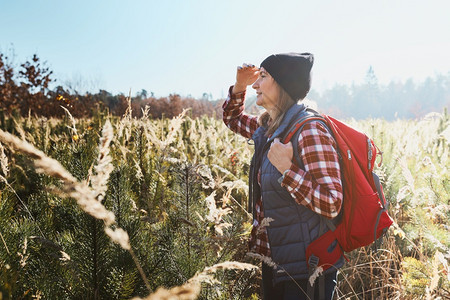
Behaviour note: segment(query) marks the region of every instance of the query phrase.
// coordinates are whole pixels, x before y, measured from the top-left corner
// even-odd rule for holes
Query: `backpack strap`
[[[299,123],[294,124],[293,126],[286,137],[283,141],[283,143],[286,143],[290,141],[293,141],[293,146],[294,156],[299,166],[303,169],[304,169],[304,164],[300,157],[298,149],[298,138],[302,131],[304,126],[308,123],[315,120],[318,121],[330,132],[323,118],[314,116],[315,117],[311,117],[307,116],[306,117],[299,119]]]
[[[312,285],[311,284],[310,280],[307,280],[307,290],[306,292],[309,299],[314,299],[325,300],[325,274],[320,274],[317,279],[318,283],[314,281]],[[313,255],[311,255],[308,263],[310,267],[309,270],[309,278],[312,276],[318,266],[319,260],[319,258]],[[319,294],[317,298],[315,295],[315,290],[317,284],[318,286],[318,290]]]
[[[290,128],[285,135],[285,136],[282,140],[283,143],[286,143],[290,141],[297,132],[301,132],[301,131],[303,127],[306,123],[311,121],[314,120],[322,121],[325,126],[326,126],[324,119],[320,114],[313,110],[308,108],[305,115],[300,116],[300,118],[296,119],[292,124]]]
[[[304,170],[305,168],[304,164],[300,157],[298,146],[298,138],[302,131],[304,126],[308,123],[312,121],[318,121],[327,129],[328,133],[334,137],[331,131],[328,127],[325,120],[319,113],[314,110],[307,108],[310,113],[297,119],[291,126],[284,139],[283,140],[283,144],[293,140],[293,155],[299,167]],[[331,220],[320,215],[321,223],[323,223],[333,232],[336,228],[336,224],[340,221],[342,214],[340,213],[337,217]],[[318,235],[321,235],[325,232],[323,231]],[[339,153],[338,153],[339,159],[341,159]]]
[[[382,203],[383,210],[387,210],[389,204],[384,197],[384,195],[382,191],[380,180],[377,174],[373,173],[372,173],[374,181],[375,186],[380,200],[381,200],[381,205]]]
[[[374,230],[374,251],[377,251],[377,231],[379,223],[382,213],[388,210],[389,202],[387,202],[382,191],[380,180],[377,174],[373,173],[372,173],[374,181],[375,186],[382,206],[383,208],[378,212]]]
[[[328,126],[325,118],[317,112],[308,108],[308,113],[299,117],[298,119],[294,121],[282,140],[284,144],[293,140],[293,155],[299,167],[304,170],[305,167],[300,155],[298,147],[298,140],[303,128],[308,122],[317,121],[326,128],[327,132],[334,138],[333,132],[331,130]],[[329,232],[327,229],[334,232],[336,229],[336,225],[342,220],[343,208],[337,217],[331,220],[319,214],[320,222],[319,237],[325,237],[326,233]],[[309,258],[308,264],[310,275],[314,272],[319,262],[319,258],[313,254]],[[319,292],[319,298],[323,298],[324,284],[324,276],[323,274],[318,277]],[[307,289],[308,289],[307,293],[311,299],[314,299],[314,285],[310,285],[308,281]],[[329,234],[327,236],[325,244],[327,244],[325,247],[332,245],[332,241],[328,241],[329,239]],[[338,149],[336,149],[338,154],[339,161],[343,160],[339,153]],[[333,234],[333,240],[337,242]],[[339,244],[334,246],[340,248]],[[334,255],[336,251],[333,250]],[[338,253],[343,253],[338,251]]]

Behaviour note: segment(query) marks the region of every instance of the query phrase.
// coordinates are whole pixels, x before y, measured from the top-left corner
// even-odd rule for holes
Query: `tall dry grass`
[[[260,272],[249,266],[239,275],[209,267],[229,261],[259,263],[263,258],[247,254],[246,242],[251,226],[251,215],[246,212],[248,172],[252,149],[245,140],[233,134],[219,121],[206,118],[190,119],[187,110],[174,119],[150,120],[144,110],[143,119],[133,119],[129,112],[119,120],[108,121],[106,115],[90,120],[76,120],[68,116],[67,121],[24,119],[15,119],[10,129],[15,135],[0,130],[0,152],[1,174],[4,184],[3,195],[11,193],[27,213],[19,217],[40,229],[35,234],[23,235],[16,241],[8,228],[0,228],[1,249],[0,266],[9,266],[9,271],[0,272],[3,283],[15,267],[19,276],[26,276],[26,266],[39,265],[39,258],[34,251],[34,242],[51,244],[48,225],[41,220],[34,198],[23,198],[23,187],[16,184],[17,173],[25,175],[46,184],[46,177],[34,177],[22,160],[18,159],[11,151],[21,153],[33,161],[33,170],[59,180],[51,190],[58,196],[72,198],[85,213],[100,221],[106,236],[130,254],[135,264],[133,272],[121,273],[117,263],[111,267],[121,276],[108,286],[131,298],[138,295],[146,299],[170,298],[189,299],[255,299],[259,297]],[[376,252],[369,247],[349,253],[349,263],[339,271],[336,299],[441,299],[450,297],[449,261],[450,257],[449,222],[450,215],[448,175],[449,141],[449,116],[445,113],[415,121],[397,121],[389,123],[378,119],[353,123],[373,137],[384,153],[384,164],[378,169],[395,223]],[[69,154],[82,156],[83,150],[95,141],[98,145],[90,158],[87,174],[80,174],[66,162]],[[54,244],[63,267],[75,263],[77,254],[69,250],[70,237],[65,237],[64,247]],[[67,205],[49,196],[39,208],[44,211],[49,204],[63,210]],[[8,262],[17,251],[17,268]],[[98,124],[101,129],[97,137],[91,128]],[[34,294],[50,297],[40,290],[31,288]],[[214,271],[220,286],[207,275]],[[139,285],[137,277],[142,278],[143,285]],[[13,201],[5,198],[1,204]],[[50,158],[50,152],[58,159]]]
[[[108,188],[107,183],[113,168],[109,147],[114,138],[113,127],[108,119],[103,127],[98,150],[98,156],[95,166],[91,166],[87,180],[83,181],[78,180],[56,160],[51,158],[25,140],[25,134],[20,138],[0,129],[0,141],[6,145],[13,151],[19,152],[31,158],[36,172],[61,180],[61,185],[50,190],[59,196],[74,199],[82,210],[96,219],[103,221],[105,234],[114,242],[130,253],[150,293],[152,290],[145,274],[130,244],[128,233],[117,225],[116,218],[113,212],[109,210],[101,203],[104,198]],[[210,275],[218,270],[236,269],[241,270],[251,270],[257,267],[250,264],[238,262],[222,262],[206,268],[201,272],[197,274],[181,286],[170,289],[160,288],[154,293],[144,299],[196,299],[200,292],[202,282],[218,284]],[[224,221],[223,217],[230,213],[230,209],[217,208],[214,200],[215,192],[205,199],[209,213],[204,219],[214,224],[216,233],[223,236],[223,230],[232,225]],[[170,133],[163,142],[156,138],[152,127],[147,127],[150,140],[158,146],[162,152],[166,153],[168,146],[174,142],[185,112],[170,122]],[[130,117],[125,116],[119,124],[119,129],[128,141],[131,137],[130,129],[134,122]],[[0,143],[0,156],[3,175],[8,176],[8,160]],[[20,264],[24,266],[29,255],[26,254],[27,240],[25,236],[23,252],[18,254],[21,258]],[[200,165],[199,172],[207,179],[214,182],[208,168]],[[76,122],[67,110],[66,111],[72,121],[71,134],[78,136],[75,126]],[[62,251],[64,257],[69,260],[71,258],[66,253]],[[229,198],[232,189],[238,187],[235,183],[229,191]],[[6,250],[7,245],[2,237]]]

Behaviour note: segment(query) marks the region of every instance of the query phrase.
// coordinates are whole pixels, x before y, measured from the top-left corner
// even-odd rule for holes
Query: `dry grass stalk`
[[[202,164],[198,166],[196,171],[201,177],[202,175],[202,187],[205,189],[211,188],[212,190],[215,186],[215,181],[212,175],[211,170],[207,165],[204,165]]]
[[[231,261],[227,261],[225,262],[216,264],[210,267],[206,267],[199,275],[203,273],[208,273],[206,274],[214,273],[219,270],[226,270],[230,269],[243,270],[250,270],[257,269],[258,267],[254,265],[246,263]],[[194,276],[193,278],[188,281],[191,281],[195,280]]]
[[[131,89],[130,92],[129,97],[127,97],[127,101],[128,105],[126,110],[124,114],[120,120],[117,129],[117,133],[119,138],[120,138],[124,135],[125,136],[125,140],[128,141],[131,137],[132,118],[131,97]]]
[[[71,259],[69,255],[65,252],[61,250],[60,251],[61,257],[58,259],[65,262],[66,261],[70,261]]]
[[[6,242],[3,237],[2,233],[0,231],[0,236],[4,245],[6,249],[8,254],[10,254],[10,252],[7,246]]]
[[[436,251],[432,264],[432,275],[429,287],[428,287],[430,292],[432,292],[437,288],[439,281],[439,262],[438,253],[441,253],[438,251]]]
[[[407,162],[405,156],[401,156],[403,157],[399,158],[399,164],[401,168],[402,174],[404,178],[407,182],[409,187],[410,187],[412,193],[415,194],[415,180],[407,164]]]
[[[5,153],[4,152],[4,148],[2,144],[0,142],[0,159],[1,169],[5,177],[8,177],[9,172],[8,159]]]
[[[270,257],[261,255],[256,253],[250,252],[249,251],[246,255],[252,258],[258,259],[259,260],[263,262],[269,266],[273,268],[276,268],[277,266],[275,262],[274,263]]]
[[[444,281],[450,282],[450,270],[449,265],[444,255],[444,254],[439,251],[436,251],[432,264],[432,275],[431,279],[430,284],[427,288],[427,292],[431,295],[434,291],[438,291],[439,280],[441,276],[440,274],[442,273]],[[442,269],[440,269],[441,264],[442,265]]]
[[[201,289],[201,283],[214,283],[218,284],[219,282],[213,279],[210,275],[220,270],[234,269],[239,270],[251,270],[259,268],[254,265],[245,263],[228,261],[221,263],[217,264],[210,267],[206,267],[202,272],[198,273],[193,277],[188,280],[185,284],[169,289],[161,288],[163,287],[158,288],[156,292],[143,299],[139,298],[134,298],[131,300],[192,300],[197,299],[200,293]]]
[[[30,254],[26,254],[27,248],[27,237],[25,237],[24,242],[23,249],[22,253],[18,252],[17,255],[21,258],[20,261],[20,265],[23,269],[26,265],[26,262]]]
[[[227,175],[237,179],[237,177],[232,173],[228,170],[216,164],[212,164],[211,166]]]
[[[112,241],[120,245],[123,249],[127,250],[131,250],[131,246],[129,243],[129,237],[127,233],[127,232],[120,228],[113,229],[110,227],[105,227],[105,233],[110,237]]]
[[[203,164],[199,169],[198,172],[201,176],[202,182],[202,186],[205,188],[214,188],[215,185],[225,193],[222,199],[224,203],[228,203],[228,200],[231,200],[246,213],[250,220],[252,216],[231,194],[232,190],[236,188],[242,188],[247,195],[248,193],[248,186],[242,180],[238,179],[234,181],[229,181],[221,183],[216,183],[211,173],[211,169],[207,165],[205,169],[202,168]],[[217,165],[211,165],[221,171],[222,171],[228,175],[229,174],[235,177],[234,175],[227,170]],[[164,160],[174,163],[181,162],[181,160],[173,158],[168,158]],[[227,187],[228,189],[227,191],[222,187]]]
[[[99,150],[99,154],[97,160],[97,165],[94,167],[95,175],[91,177],[91,184],[94,191],[96,197],[98,201],[102,201],[106,193],[108,187],[107,184],[110,174],[114,168],[112,164],[112,159],[109,154],[110,150],[109,146],[113,138],[113,129],[111,124],[109,120],[107,120],[102,130],[102,136],[100,139]]]
[[[243,180],[239,179],[237,180],[231,181],[227,181],[222,183],[221,186],[225,187],[228,189],[227,194],[227,196],[230,196],[232,191],[235,189],[240,189],[244,191],[247,196],[248,194],[248,186]]]
[[[183,285],[175,287],[169,290],[161,287],[156,290],[156,292],[144,298],[139,298],[136,297],[131,300],[190,300],[197,299],[198,295],[199,295],[201,290],[201,286],[197,284],[196,285],[188,284]]]
[[[220,212],[217,208],[215,203],[215,199],[216,191],[213,191],[205,200],[208,210],[208,214],[206,217],[207,220],[211,222],[216,222],[216,220],[220,218]]]
[[[131,90],[130,88],[129,95],[127,98],[127,108],[124,114],[123,118],[129,120],[133,119],[132,118],[132,114],[131,97]]]
[[[214,228],[217,233],[222,236],[223,234],[223,230],[232,226],[231,224],[224,222],[223,221],[223,216],[227,215],[232,212],[230,208],[221,209],[223,208],[217,208],[216,205],[214,197],[215,197],[216,192],[214,190],[205,200],[209,211],[208,215],[206,217],[207,220],[215,224]]]
[[[275,220],[274,219],[269,217],[266,217],[265,219],[264,217],[257,229],[257,234],[261,234],[263,232],[264,228],[270,226],[270,223]]]
[[[115,223],[115,217],[114,213],[108,210],[98,201],[94,195],[99,195],[86,185],[80,182],[57,161],[47,156],[41,151],[37,149],[32,145],[0,129],[0,140],[14,149],[32,158],[37,171],[55,178],[62,180],[64,184],[61,188],[61,194],[75,199],[82,210],[97,219],[104,221],[106,234],[111,237],[113,241],[117,243],[130,252],[143,279],[150,293],[151,289],[147,279],[136,257],[131,248],[128,235],[124,230],[117,228],[114,230],[109,227]],[[109,145],[111,140],[112,128],[110,130],[106,124],[104,132],[107,137],[103,138],[103,143]],[[104,171],[98,169],[98,173],[102,173],[106,176]]]
[[[316,268],[314,272],[309,278],[308,280],[310,285],[313,286],[315,281],[323,272],[323,268],[320,266]]]
[[[0,140],[9,145],[13,148],[29,156],[34,159],[34,163],[37,171],[62,180],[64,184],[61,189],[62,194],[74,198],[81,209],[95,218],[105,221],[105,231],[108,236],[126,250],[130,251],[131,249],[129,242],[128,234],[120,228],[114,230],[109,227],[115,223],[115,217],[113,213],[105,208],[96,198],[94,195],[99,195],[98,191],[94,191],[84,184],[78,181],[57,161],[48,157],[42,152],[27,142],[21,140],[10,134],[0,130]],[[103,166],[110,164],[109,159],[102,159],[108,156],[108,152],[104,148],[109,145],[112,138],[112,128],[108,121],[104,130],[106,137],[102,137],[102,140],[99,159]],[[106,185],[107,178],[102,178],[96,181],[97,187],[103,188],[102,184]],[[97,168],[98,176],[100,173],[104,177],[110,173]]]
[[[252,215],[232,196],[230,190],[226,191],[223,187],[223,186],[228,187],[228,186],[232,189],[238,187],[239,187],[243,188],[247,195],[248,191],[248,187],[246,190],[241,184],[238,179],[236,183],[236,181],[232,182],[226,182],[216,185],[225,193],[223,201],[228,202],[225,200],[230,200],[230,199],[240,208],[241,208],[244,213],[248,216],[250,221],[252,219]],[[215,166],[224,170],[227,170],[225,169],[224,169],[219,166],[215,165]],[[242,182],[244,185],[246,184]]]
[[[307,294],[295,279],[282,267],[278,265],[269,257],[265,256],[253,252],[249,252],[245,254],[252,258],[258,259],[267,265],[274,269],[278,268],[277,272],[282,272],[286,274],[292,281],[304,294],[308,299],[310,299]]]
[[[17,121],[14,117],[13,119],[16,129],[18,132],[22,140],[26,140],[26,136],[25,132],[22,127]]]
[[[447,281],[450,282],[450,266],[446,258],[446,257],[449,258],[448,253],[447,253],[445,257],[444,254],[438,251],[437,251],[435,255],[436,257],[442,265],[443,266],[443,270],[442,273],[447,275]]]
[[[144,109],[143,107],[142,109],[141,107],[142,115],[141,119],[143,120],[147,120],[149,116],[150,107],[149,105],[145,105]]]
[[[135,159],[133,157],[134,167],[136,170],[135,174],[135,178],[140,182],[142,182],[144,180],[144,176],[139,162]]]
[[[338,287],[337,291],[338,299],[396,299],[396,295],[402,294],[403,285],[402,284],[402,272],[400,268],[400,263],[403,259],[395,243],[396,239],[392,236],[388,236],[383,243],[385,249],[379,249],[375,252],[371,251],[370,247],[362,248],[357,252],[353,252],[349,255],[350,260],[348,266],[341,268],[338,274]],[[344,295],[341,290],[346,292]]]
[[[68,126],[66,127],[70,128],[74,136],[78,136],[78,133],[76,127],[76,122],[75,120],[68,109],[63,106],[60,105],[61,109],[62,107],[63,109],[69,118],[72,123],[72,127]]]
[[[160,150],[163,148],[163,143],[158,137],[158,135],[154,127],[149,124],[144,128],[146,129],[144,132],[145,136],[147,140],[147,144],[149,148],[153,148],[153,146],[156,146],[157,149]]]
[[[176,138],[179,133],[181,126],[184,121],[184,118],[186,114],[189,109],[184,109],[178,116],[173,118],[170,122],[169,128],[169,132],[165,140],[162,144],[163,148],[163,150],[169,145],[174,142]]]
[[[104,221],[106,225],[111,225],[116,221],[113,213],[109,211],[99,202],[92,196],[92,190],[88,187],[80,182],[57,161],[47,156],[41,151],[37,149],[32,145],[0,129],[0,140],[14,149],[32,158],[37,172],[45,174],[58,179],[62,180],[64,184],[61,189],[64,194],[75,199],[80,207],[87,213],[96,218]]]

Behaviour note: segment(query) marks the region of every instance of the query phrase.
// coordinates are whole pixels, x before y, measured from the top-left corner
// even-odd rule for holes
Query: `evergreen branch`
[[[6,178],[1,175],[0,174],[0,178],[8,187],[15,195],[19,201],[23,206],[29,215],[31,219],[35,222],[38,229],[42,236],[45,237],[44,233],[42,231],[34,218],[29,210],[27,206],[16,192],[12,186],[9,183]]]
[[[0,129],[0,140],[11,147],[31,157],[36,168],[36,171],[62,180],[64,184],[61,189],[62,193],[76,200],[81,209],[95,218],[104,221],[106,234],[115,242],[120,244],[124,249],[129,251],[139,270],[149,291],[152,291],[143,271],[129,244],[128,234],[120,228],[113,230],[109,227],[115,223],[115,215],[104,207],[95,197],[95,192],[86,185],[80,182],[57,161],[47,156],[41,151],[37,149],[32,145]],[[110,130],[107,127],[109,123],[108,121],[103,132],[109,134]],[[110,139],[104,138],[102,144],[109,144]],[[101,152],[100,157],[105,154]]]

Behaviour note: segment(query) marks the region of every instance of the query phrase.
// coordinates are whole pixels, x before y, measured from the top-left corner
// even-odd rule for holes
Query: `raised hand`
[[[251,64],[245,64],[245,63],[241,66],[237,66],[236,82],[233,88],[233,93],[236,93],[241,92],[246,90],[247,86],[252,84],[257,80],[259,73],[259,68]]]

